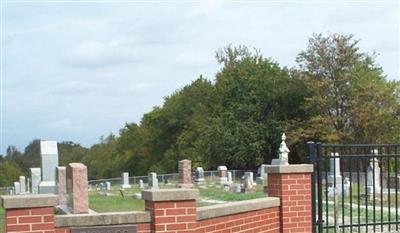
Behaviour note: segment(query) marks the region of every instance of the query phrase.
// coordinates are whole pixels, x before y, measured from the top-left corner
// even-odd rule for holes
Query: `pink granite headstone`
[[[58,205],[67,205],[67,196],[66,177],[66,167],[56,167],[56,192],[58,196]]]
[[[88,213],[89,208],[88,203],[88,187],[87,168],[84,164],[80,163],[70,163],[67,167],[67,202],[68,206],[73,214]]]
[[[193,187],[192,179],[191,174],[191,160],[188,160],[187,159],[179,161],[178,165],[179,173],[179,178],[178,182],[177,187],[182,188],[189,188]]]

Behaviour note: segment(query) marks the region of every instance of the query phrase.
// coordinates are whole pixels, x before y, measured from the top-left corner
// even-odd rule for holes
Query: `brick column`
[[[151,225],[151,232],[168,232],[173,233],[196,232],[197,223],[196,222],[196,200],[199,195],[199,191],[196,189],[170,189],[166,190],[142,190],[142,197],[145,201],[145,209],[151,213],[152,222]]]
[[[40,194],[38,195],[22,195],[2,196],[2,205],[5,210],[5,230],[7,233],[16,232],[22,232],[27,233],[31,232],[38,233],[54,233],[55,228],[54,223],[54,208],[57,204],[57,196],[50,194]]]
[[[308,164],[302,164],[300,165],[270,165],[266,166],[265,170],[268,175],[268,186],[266,189],[268,196],[275,197],[279,197],[281,202],[280,210],[281,220],[281,233],[304,232],[312,233],[312,209],[311,190],[313,166]]]

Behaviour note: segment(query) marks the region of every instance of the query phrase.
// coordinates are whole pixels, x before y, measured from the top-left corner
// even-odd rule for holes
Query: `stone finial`
[[[288,160],[288,156],[290,151],[285,142],[286,138],[286,136],[284,132],[281,137],[282,142],[281,143],[278,152],[279,158],[277,159],[273,159],[271,164],[274,165],[289,165]]]

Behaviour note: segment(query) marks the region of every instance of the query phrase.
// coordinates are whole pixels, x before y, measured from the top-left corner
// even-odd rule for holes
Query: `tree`
[[[375,64],[374,57],[365,53],[359,52],[358,41],[354,39],[352,35],[333,34],[326,36],[319,34],[313,36],[309,41],[307,49],[298,55],[297,60],[300,68],[298,72],[293,73],[304,81],[309,91],[309,95],[305,99],[304,110],[308,115],[302,119],[292,120],[291,131],[298,143],[303,143],[310,139],[332,142],[349,143],[355,142],[362,143],[391,142],[399,124],[399,104],[398,83],[386,81],[381,68]]]

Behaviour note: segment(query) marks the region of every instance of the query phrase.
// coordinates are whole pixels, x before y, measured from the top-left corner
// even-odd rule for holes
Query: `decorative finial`
[[[278,152],[279,158],[277,159],[273,159],[271,164],[274,165],[289,165],[288,160],[288,155],[290,151],[285,142],[286,138],[286,136],[284,132],[281,137],[282,142],[281,143]]]

